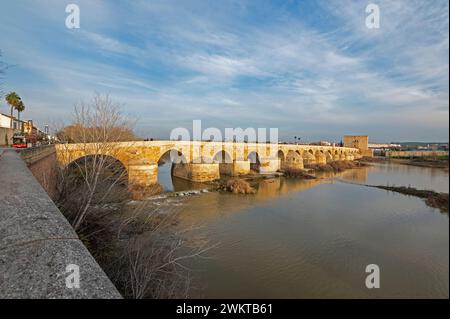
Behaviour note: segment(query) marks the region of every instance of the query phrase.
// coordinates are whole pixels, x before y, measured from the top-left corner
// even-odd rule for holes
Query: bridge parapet
[[[0,151],[0,184],[2,188],[0,195],[0,299],[21,298],[43,298],[47,299],[64,298],[121,298],[119,293],[88,251],[68,222],[61,213],[32,174],[18,154],[12,150]],[[68,287],[66,283],[66,278],[70,273],[66,272],[69,265],[78,265],[80,272],[80,288]]]

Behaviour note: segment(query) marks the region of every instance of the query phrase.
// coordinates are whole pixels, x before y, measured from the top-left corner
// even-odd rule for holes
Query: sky
[[[2,81],[3,91],[17,91],[28,107],[21,118],[31,118],[39,125],[69,122],[75,104],[90,100],[95,92],[107,94],[120,105],[124,114],[135,122],[135,130],[141,137],[168,138],[172,129],[180,127],[191,129],[193,120],[202,120],[202,128],[278,128],[280,139],[290,141],[297,135],[305,141],[329,140],[338,142],[344,134],[365,134],[374,142],[407,141],[449,141],[449,0],[372,0],[380,9],[380,27],[369,29],[366,25],[366,7],[371,1],[360,0],[274,1],[257,0],[203,1],[137,0],[130,1],[106,0],[63,1],[59,0],[13,0],[0,2],[0,47],[3,61],[10,65]],[[80,7],[80,29],[67,29],[65,22],[68,15],[65,9],[72,2]],[[10,109],[1,98],[0,112],[8,113]]]

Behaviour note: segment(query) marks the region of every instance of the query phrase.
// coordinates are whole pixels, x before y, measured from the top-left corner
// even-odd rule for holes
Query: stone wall
[[[232,175],[233,173],[233,163],[219,163],[219,167],[220,175]]]
[[[263,173],[272,173],[277,172],[280,168],[281,164],[281,160],[277,158],[278,159],[266,159],[262,158],[261,160],[260,158],[259,173],[265,174]]]
[[[141,163],[133,163],[128,166],[128,179],[129,187],[131,188],[135,185],[143,186],[146,187],[151,185],[157,183],[158,166],[157,164]]]
[[[368,136],[366,135],[347,135],[343,137],[343,141],[344,147],[352,148],[356,148],[360,150],[365,150],[369,149],[368,142]]]
[[[244,175],[249,173],[250,171],[250,161],[236,160],[233,164],[233,170],[232,175],[235,176]]]
[[[60,298],[72,299],[85,298],[121,298],[120,294],[83,244],[68,222],[49,197],[31,173],[24,162],[14,150],[0,150],[0,183],[1,187],[0,198],[0,299],[21,298],[51,299]],[[73,272],[68,272],[68,265],[75,265],[79,267],[80,288],[66,286],[66,278]]]
[[[50,197],[54,201],[57,195],[58,170],[58,166],[55,149],[54,145],[50,145],[34,148],[21,150],[19,151],[21,156],[34,176]]]
[[[210,181],[216,180],[220,178],[220,174],[219,165],[218,163],[204,164],[203,163],[197,164],[192,163],[188,165],[190,165],[191,175],[189,179],[195,182],[199,182]]]
[[[189,163],[185,164],[181,163],[179,164],[174,164],[173,171],[173,175],[177,177],[189,180],[195,182],[203,182],[216,180],[220,178],[220,172],[218,163],[198,163],[200,164],[193,163]]]
[[[296,152],[290,151],[287,155],[283,165],[282,170],[286,171],[287,172],[297,172],[303,170],[304,168],[303,158]]]
[[[356,148],[360,150],[361,156],[368,157],[373,157],[373,150],[369,149],[369,139],[367,135],[348,135],[344,136],[343,141],[344,147],[351,148]]]
[[[327,161],[325,154],[324,154],[320,152],[319,151],[316,155],[316,164],[324,165],[328,162]]]
[[[19,130],[15,130],[8,128],[0,127],[0,146],[3,146],[12,145],[13,138],[13,134],[16,132],[20,132]]]

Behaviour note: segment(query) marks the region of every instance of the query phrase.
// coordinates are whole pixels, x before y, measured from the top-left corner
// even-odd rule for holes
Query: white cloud
[[[327,0],[320,3],[327,21],[321,21],[317,14],[315,24],[281,12],[279,20],[258,22],[246,20],[252,8],[246,4],[212,4],[179,2],[177,6],[167,1],[137,1],[127,4],[125,10],[110,2],[82,2],[82,28],[79,33],[45,27],[49,33],[39,33],[34,20],[24,25],[8,24],[0,38],[5,55],[10,53],[21,67],[23,79],[13,83],[24,90],[29,90],[32,103],[40,110],[45,110],[47,105],[62,105],[69,113],[72,103],[81,97],[91,96],[93,90],[109,91],[128,106],[126,110],[152,122],[141,124],[152,132],[151,123],[156,123],[159,135],[167,135],[171,128],[189,119],[202,118],[209,121],[238,126],[279,126],[282,132],[296,130],[297,126],[312,132],[334,129],[330,136],[335,137],[358,124],[373,132],[380,123],[391,126],[393,132],[380,131],[377,140],[389,139],[397,131],[409,131],[419,139],[423,138],[416,125],[434,132],[437,139],[448,138],[448,1],[438,1],[432,7],[425,1],[379,1],[381,12],[381,29],[375,31],[365,28],[364,2],[344,0],[338,4]],[[51,25],[56,22],[55,1],[49,6]],[[27,71],[46,84],[41,86],[35,81],[25,81]],[[56,45],[47,47],[34,37],[37,31],[41,38]],[[84,53],[76,56],[64,55],[70,51]],[[96,12],[101,17],[95,22]],[[331,30],[327,23],[336,27]],[[40,12],[44,18],[46,10]]]

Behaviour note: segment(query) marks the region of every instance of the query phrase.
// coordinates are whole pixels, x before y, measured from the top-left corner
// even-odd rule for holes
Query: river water
[[[237,195],[215,192],[176,199],[181,221],[177,227],[197,227],[186,234],[188,241],[205,243],[214,247],[204,254],[208,258],[194,258],[185,265],[192,269],[192,297],[205,298],[435,298],[449,298],[449,215],[427,206],[422,199],[357,184],[409,186],[445,192],[449,191],[448,171],[395,164],[374,164],[368,167],[349,170],[334,176],[324,176],[317,180],[306,180],[282,178],[261,182],[256,195]],[[365,287],[366,267],[371,263],[380,267],[380,289],[369,289]],[[193,187],[178,181],[171,182],[170,175],[161,170],[161,181],[167,190],[178,190]]]

